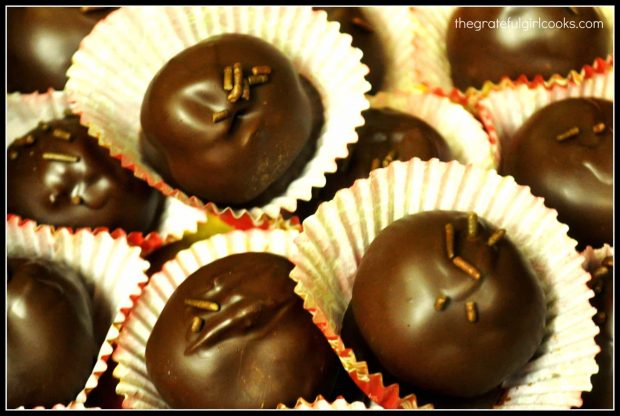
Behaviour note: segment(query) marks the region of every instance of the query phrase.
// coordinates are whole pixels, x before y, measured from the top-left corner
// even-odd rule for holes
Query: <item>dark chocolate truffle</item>
[[[323,119],[319,95],[310,84],[299,76],[286,56],[267,42],[253,36],[238,34],[225,34],[211,37],[183,51],[171,59],[156,75],[150,84],[143,100],[141,111],[142,136],[141,145],[146,159],[168,183],[204,200],[232,206],[250,207],[265,202],[282,193],[313,155]]]
[[[443,161],[450,161],[453,157],[444,138],[432,127],[423,120],[410,114],[388,108],[365,110],[362,114],[366,123],[356,129],[358,136],[358,142],[349,146],[349,157],[341,161],[335,173],[326,175],[326,185],[315,192],[311,202],[299,202],[296,214],[303,218],[313,214],[320,202],[332,200],[338,190],[352,186],[356,179],[366,178],[373,169],[386,166],[393,160],[407,161],[415,157],[425,160],[437,158]]]
[[[565,76],[572,70],[579,70],[586,64],[591,65],[596,58],[606,58],[612,48],[611,28],[597,9],[590,7],[464,7],[456,9],[450,20],[447,37],[447,53],[451,68],[451,74],[454,85],[463,90],[469,87],[481,88],[485,81],[499,82],[504,75],[514,80],[523,74],[531,79],[537,75],[541,75],[546,79],[555,74]]]
[[[7,306],[7,403],[9,408],[24,406],[28,408],[40,405],[49,407],[55,404],[71,402],[84,387],[95,363],[98,350],[93,328],[93,316],[90,296],[82,277],[76,272],[63,264],[38,259],[8,258]]]
[[[543,291],[530,265],[502,230],[496,229],[475,214],[451,211],[428,211],[405,217],[391,224],[378,235],[366,250],[358,269],[353,288],[351,306],[355,320],[363,337],[382,366],[400,381],[434,393],[459,397],[473,397],[489,392],[524,365],[534,354],[542,339],[545,323],[545,303]]]
[[[30,93],[36,91],[45,92],[50,88],[62,91],[67,81],[66,73],[71,64],[72,57],[77,50],[82,39],[89,34],[97,22],[114,9],[107,7],[7,7],[7,84],[8,92]]]
[[[599,247],[605,243],[612,244],[613,240],[613,104],[609,101],[593,98],[571,98],[553,103],[537,111],[516,131],[503,151],[501,171],[503,175],[512,175],[519,184],[531,187],[532,193],[545,199],[545,205],[558,211],[558,220],[569,226],[568,235],[578,241],[581,247],[588,245]]]
[[[97,140],[89,136],[86,128],[80,125],[78,117],[68,116],[61,119],[44,122],[21,138],[14,141],[7,150],[7,212],[55,226],[121,228],[127,231],[152,232],[157,226],[164,199],[161,193],[133,175],[130,171],[122,167],[119,161],[111,157],[108,150],[98,145]]]
[[[370,72],[365,78],[371,85],[371,89],[368,94],[375,94],[382,88],[386,71],[386,56],[382,42],[372,25],[368,20],[362,8],[356,7],[314,7],[315,10],[324,10],[327,14],[328,21],[335,21],[340,23],[340,31],[348,34],[352,36],[352,46],[358,48],[363,52],[362,63],[368,66]]]
[[[330,393],[339,364],[337,357],[302,305],[302,300],[293,291],[294,283],[288,276],[293,266],[286,258],[267,253],[244,253],[225,257],[199,269],[188,277],[172,294],[156,323],[146,345],[146,363],[149,376],[166,403],[173,408],[274,408],[280,403],[290,406],[300,397],[313,401],[317,394]]]
[[[594,318],[595,323],[599,326],[600,332],[595,338],[596,343],[600,346],[601,350],[595,359],[600,370],[591,377],[592,385],[592,391],[583,393],[583,408],[594,409],[613,409],[614,386],[613,379],[614,324],[613,307],[614,286],[613,281],[613,256],[604,258],[600,266],[590,271],[592,278],[588,285],[595,291],[595,297],[589,301],[598,310]]]

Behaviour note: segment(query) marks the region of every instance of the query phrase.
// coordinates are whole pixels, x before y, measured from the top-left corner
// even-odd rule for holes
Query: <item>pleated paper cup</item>
[[[514,133],[523,125],[528,118],[538,110],[552,103],[569,98],[586,97],[594,97],[614,101],[614,68],[611,62],[599,60],[582,75],[574,77],[568,80],[555,80],[547,83],[519,81],[506,83],[500,88],[488,91],[476,106],[476,111],[491,139],[496,142],[500,148],[508,146]]]
[[[6,113],[7,123],[6,148],[15,140],[24,135],[37,126],[39,122],[65,118],[66,112],[71,112],[71,108],[66,95],[63,91],[55,91],[51,89],[46,93],[39,93],[25,94],[15,93],[7,95],[7,109]],[[109,231],[114,235],[127,235],[128,240],[133,244],[142,247],[147,253],[167,242],[176,240],[181,238],[184,232],[195,232],[197,223],[206,221],[206,214],[203,210],[199,210],[182,203],[175,198],[167,197],[164,203],[164,208],[157,229],[150,233],[144,233],[118,229]]]
[[[379,92],[376,96],[369,99],[371,108],[391,108],[420,118],[436,130],[445,140],[455,160],[465,164],[469,163],[487,169],[495,169],[499,160],[499,151],[495,142],[488,135],[479,121],[461,105],[439,92],[406,92],[398,91],[391,93]]]
[[[191,274],[201,267],[233,254],[249,252],[266,252],[291,258],[295,249],[293,240],[299,233],[295,231],[274,230],[268,231],[259,230],[241,231],[237,230],[226,234],[220,234],[194,244],[188,249],[179,252],[175,258],[167,262],[159,273],[154,274],[128,319],[121,333],[113,358],[118,364],[113,374],[119,381],[116,391],[119,395],[124,396],[123,408],[146,409],[164,409],[169,407],[161,397],[149,377],[146,366],[145,357],[146,344],[153,328],[168,299],[180,284]]]
[[[92,302],[95,334],[104,340],[100,347],[94,367],[83,388],[71,403],[60,403],[53,407],[79,408],[83,406],[90,391],[97,386],[99,378],[107,370],[107,361],[111,355],[121,327],[147,279],[144,273],[149,264],[140,257],[140,249],[129,245],[125,238],[116,238],[104,231],[93,233],[85,229],[74,233],[65,228],[56,230],[52,227],[37,224],[31,220],[20,221],[14,217],[6,222],[7,257],[34,257],[63,263],[76,270],[85,278],[87,285],[94,287]]]
[[[447,35],[451,16],[458,7],[454,6],[434,6],[420,7],[414,6],[412,10],[414,24],[414,39],[413,43],[416,59],[413,70],[415,82],[432,87],[437,87],[447,91],[457,89],[452,82],[450,65],[447,54]],[[510,80],[507,76],[497,83],[488,81],[479,89],[472,87],[468,88],[465,92],[470,99],[475,102],[483,94],[488,90],[502,88],[503,84],[517,80]],[[537,82],[562,82],[573,78],[582,76],[593,63],[590,63],[581,68],[576,68],[568,74],[561,75],[557,74],[552,76],[545,80],[539,75],[531,79]],[[612,7],[598,7],[605,18],[607,24],[612,26],[611,35],[613,37],[614,12]],[[611,55],[607,57],[599,57],[611,63]],[[526,76],[520,76],[519,80],[528,82]]]
[[[387,167],[373,171],[368,179],[358,180],[351,188],[339,191],[333,200],[319,206],[317,213],[303,222],[304,230],[296,240],[298,251],[293,260],[296,266],[290,276],[297,282],[296,291],[305,300],[304,305],[339,356],[344,366],[359,387],[376,403],[386,408],[416,408],[425,403],[417,403],[415,395],[401,397],[398,384],[384,386],[381,373],[370,374],[365,362],[356,360],[354,352],[343,344],[340,334],[343,315],[350,301],[357,268],[367,248],[381,230],[402,217],[419,212],[437,210],[474,211],[498,228],[502,228],[532,265],[545,293],[547,310],[545,335],[534,359],[504,382],[505,400],[498,408],[550,408],[561,409],[581,405],[581,392],[591,388],[590,377],[596,370],[595,356],[598,350],[594,337],[598,331],[591,318],[596,313],[588,301],[594,294],[585,284],[590,277],[581,267],[582,259],[575,250],[576,242],[567,236],[568,227],[558,222],[556,211],[546,208],[541,198],[534,197],[527,187],[517,185],[513,178],[500,176],[495,172],[456,162],[445,163],[434,159],[427,162],[414,159],[408,162],[394,162]]]
[[[350,403],[343,398],[338,398],[331,402],[327,401],[323,396],[319,395],[312,403],[302,398],[298,399],[295,405],[292,409],[298,410],[365,410],[370,408],[363,403],[358,401]],[[277,409],[282,410],[291,409],[291,408],[281,404]],[[377,406],[375,407],[369,407],[375,409],[381,409],[381,407]]]
[[[173,196],[192,206],[212,210],[219,213],[231,210],[236,218],[248,214],[256,221],[278,217],[282,209],[294,213],[298,200],[310,200],[313,187],[322,187],[325,183],[325,173],[336,171],[336,159],[346,157],[348,153],[347,145],[357,141],[356,127],[364,123],[361,112],[369,106],[363,94],[371,88],[364,78],[369,69],[361,63],[361,51],[351,47],[351,37],[340,33],[337,23],[327,21],[324,13],[314,13],[310,7],[195,7],[129,7],[115,11],[93,29],[73,58],[73,64],[68,71],[69,80],[66,87],[70,99],[93,135],[139,177],[169,196]],[[299,177],[292,182],[284,193],[262,206],[249,209],[235,209],[218,205],[212,201],[203,201],[165,183],[160,175],[143,160],[139,149],[140,111],[143,97],[152,78],[166,62],[181,51],[207,38],[221,33],[240,33],[254,35],[272,44],[288,57],[298,72],[309,79],[321,95],[325,119],[314,156],[306,165]]]

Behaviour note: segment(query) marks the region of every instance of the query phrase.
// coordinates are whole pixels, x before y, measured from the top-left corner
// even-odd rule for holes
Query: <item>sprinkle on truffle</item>
[[[565,140],[576,136],[580,133],[580,129],[577,127],[573,127],[565,132],[560,134],[556,136],[556,140],[561,142]]]
[[[457,256],[452,259],[454,265],[461,270],[471,277],[475,280],[480,280],[481,274],[479,270],[460,256]]]
[[[187,299],[183,302],[187,305],[200,309],[208,311],[219,311],[220,305],[215,302],[199,299]]]
[[[81,159],[80,158],[76,156],[64,154],[49,152],[45,152],[42,156],[44,160],[56,161],[60,162],[73,163],[77,162]]]

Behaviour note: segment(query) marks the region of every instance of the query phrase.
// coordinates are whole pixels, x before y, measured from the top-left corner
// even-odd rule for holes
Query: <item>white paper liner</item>
[[[376,6],[374,7],[361,7],[362,11],[383,45],[386,59],[385,66],[386,71],[381,91],[395,91],[400,90],[407,91],[414,87],[414,77],[411,69],[415,64],[415,57],[413,45],[413,21],[409,6]]]
[[[86,401],[88,393],[97,386],[99,377],[106,371],[108,358],[112,355],[113,344],[118,337],[120,328],[125,321],[126,315],[133,306],[133,300],[139,296],[143,286],[148,280],[144,272],[149,264],[140,257],[140,248],[130,247],[125,238],[114,238],[106,232],[91,233],[87,229],[72,233],[66,229],[55,230],[51,227],[37,224],[29,220],[20,222],[15,217],[6,222],[7,257],[27,256],[41,258],[64,263],[80,272],[89,284],[94,284],[93,300],[93,315],[97,316],[106,312],[106,307],[111,320],[107,333],[98,353],[96,362],[90,375],[83,388],[72,402],[58,405],[71,407],[82,406]]]
[[[90,132],[115,155],[122,155],[122,163],[161,191],[195,207],[206,207],[221,212],[231,208],[217,207],[212,201],[202,201],[164,183],[161,177],[141,159],[138,142],[140,127],[139,115],[143,96],[155,73],[171,58],[182,50],[216,34],[231,32],[250,34],[261,38],[277,47],[289,58],[296,69],[310,80],[320,93],[323,103],[325,120],[314,157],[306,166],[300,176],[289,185],[285,193],[263,206],[250,209],[249,213],[256,221],[265,215],[276,219],[282,209],[294,213],[298,199],[310,200],[313,187],[322,187],[325,183],[325,174],[336,171],[336,159],[348,156],[347,144],[357,141],[356,127],[364,123],[361,112],[369,106],[363,95],[371,88],[363,78],[369,69],[361,63],[361,51],[351,47],[351,36],[340,34],[337,23],[327,21],[324,13],[315,13],[308,7],[196,7],[129,7],[115,11],[97,25],[84,40],[73,58],[73,64],[68,71],[69,80],[66,86],[69,96]],[[236,217],[243,215],[247,210],[232,210]]]
[[[332,402],[326,401],[320,394],[312,403],[302,398],[298,399],[293,409],[300,410],[363,410],[370,409],[362,402],[357,401],[350,403],[343,398],[338,398]],[[284,405],[278,405],[278,410],[292,409]],[[374,408],[381,409],[378,406]]]
[[[476,109],[489,135],[496,138],[500,148],[508,145],[513,134],[536,111],[554,102],[569,98],[584,97],[595,97],[614,101],[614,70],[613,65],[602,64],[594,68],[594,72],[580,79],[572,79],[566,82],[544,85],[540,83],[535,84],[518,82],[501,89],[491,91],[477,103]]]
[[[161,271],[153,275],[129,317],[121,333],[113,358],[118,364],[113,374],[119,381],[116,392],[124,397],[123,408],[147,409],[157,408],[164,409],[169,407],[163,400],[150,380],[146,369],[145,356],[146,343],[155,324],[168,299],[174,291],[188,276],[201,267],[221,258],[237,253],[252,252],[267,252],[291,258],[295,250],[294,239],[299,233],[295,231],[273,230],[269,231],[251,230],[249,231],[235,231],[224,234],[219,234],[194,244],[187,250],[180,251],[174,259],[166,263]]]
[[[66,111],[71,109],[66,94],[62,91],[55,91],[51,89],[46,93],[38,93],[26,94],[14,93],[6,95],[6,124],[7,130],[5,147],[7,147],[16,139],[24,135],[37,126],[39,122],[64,118]],[[184,204],[175,198],[167,197],[158,227],[154,231],[159,234],[164,241],[173,241],[181,238],[184,232],[192,232],[196,230],[197,223],[207,221],[206,213],[202,210],[197,209]]]
[[[415,82],[442,89],[448,91],[455,88],[451,78],[450,64],[447,57],[447,47],[446,43],[449,21],[457,6],[414,6],[412,10],[414,30],[415,34],[413,43],[416,59],[413,71]],[[612,7],[599,7],[606,20],[606,24],[611,25],[610,33],[613,39],[614,12]],[[475,95],[480,92],[471,87],[467,92]],[[579,71],[583,68],[574,68],[574,71]],[[557,78],[556,75],[549,79]]]
[[[548,306],[546,331],[548,336],[538,349],[540,355],[508,380],[506,402],[500,408],[515,406],[550,408],[568,408],[581,405],[581,392],[591,388],[590,377],[596,370],[595,356],[599,349],[594,340],[598,329],[591,320],[596,310],[587,302],[594,294],[585,284],[589,277],[581,267],[582,259],[575,250],[576,242],[567,236],[567,226],[557,221],[557,212],[545,207],[542,198],[533,197],[528,187],[518,186],[512,177],[503,177],[494,172],[455,162],[445,163],[434,159],[428,162],[413,159],[408,162],[394,162],[386,168],[373,171],[368,179],[357,181],[351,188],[339,191],[333,200],[320,205],[316,214],[306,219],[303,224],[304,230],[296,240],[298,255],[292,259],[296,265],[290,276],[298,282],[296,292],[305,299],[304,305],[313,315],[314,322],[323,331],[348,371],[356,373],[359,380],[358,385],[380,405],[387,407],[407,406],[412,404],[411,398],[398,398],[398,392],[385,387],[375,374],[368,376],[364,362],[356,362],[350,352],[345,350],[339,335],[342,318],[350,300],[357,267],[367,247],[381,230],[394,221],[409,214],[432,210],[474,211],[497,227],[506,229],[506,233],[531,263],[542,283]]]
[[[453,155],[455,160],[465,164],[470,163],[485,169],[495,169],[499,160],[499,151],[496,144],[491,142],[488,135],[484,130],[480,122],[461,105],[454,103],[447,97],[431,92],[399,92],[389,93],[379,92],[376,96],[369,98],[371,108],[379,108],[388,107],[411,114],[425,121],[442,135]]]

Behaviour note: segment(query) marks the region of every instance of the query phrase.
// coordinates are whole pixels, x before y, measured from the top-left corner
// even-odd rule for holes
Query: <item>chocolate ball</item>
[[[512,175],[519,184],[529,186],[533,194],[544,198],[546,206],[558,210],[558,220],[569,226],[568,235],[578,241],[581,247],[588,245],[599,247],[606,243],[613,244],[613,105],[610,101],[594,98],[571,98],[555,102],[537,111],[515,132],[502,152],[501,174]]]
[[[299,203],[296,214],[303,218],[313,214],[321,202],[331,200],[338,190],[352,186],[355,180],[368,177],[373,169],[386,166],[393,160],[407,161],[415,157],[425,160],[437,158],[443,161],[453,160],[452,154],[445,140],[434,128],[418,117],[390,108],[373,109],[365,110],[362,114],[366,123],[356,129],[358,136],[358,142],[349,146],[349,157],[341,161],[335,173],[326,175],[326,185],[316,191],[311,201]]]
[[[293,291],[295,284],[288,276],[293,266],[286,258],[267,253],[243,253],[222,258],[199,269],[188,277],[172,294],[161,313],[148,340],[146,348],[146,363],[148,374],[162,397],[171,408],[275,408],[279,402],[291,407],[300,396],[311,401],[318,395],[331,392],[339,364],[337,357],[302,305],[302,300]]]
[[[547,79],[556,73],[565,76],[572,70],[579,70],[586,64],[591,65],[596,58],[606,58],[612,49],[611,28],[597,9],[590,7],[463,7],[457,9],[450,19],[447,34],[447,54],[451,69],[451,75],[454,85],[462,90],[472,87],[481,88],[485,81],[499,82],[504,75],[513,80],[524,74],[531,79],[538,74]]]
[[[595,291],[595,297],[589,301],[597,310],[594,320],[600,329],[600,333],[594,339],[601,349],[596,358],[596,362],[599,368],[598,372],[591,377],[592,391],[583,393],[583,408],[594,409],[613,409],[614,385],[613,379],[614,331],[613,299],[614,295],[613,282],[613,256],[605,257],[600,266],[589,270],[593,277],[588,284]]]
[[[55,226],[121,228],[127,231],[152,232],[157,226],[164,199],[161,193],[133,175],[130,171],[122,167],[119,161],[111,157],[108,150],[98,145],[96,140],[88,135],[87,129],[79,124],[78,116],[66,116],[66,118],[43,122],[24,136],[14,141],[7,150],[7,212]]]
[[[78,393],[84,388],[94,366],[98,350],[93,328],[93,316],[90,294],[81,276],[66,265],[40,259],[8,258],[7,297],[7,404],[9,408],[24,406],[28,408],[40,405],[49,407],[59,403],[67,404],[76,398]]]
[[[400,381],[434,393],[458,397],[473,397],[489,392],[527,363],[540,345],[545,328],[545,303],[543,291],[530,265],[504,232],[493,227],[486,221],[468,213],[452,211],[428,211],[405,217],[393,223],[380,232],[367,249],[358,268],[352,292],[351,306],[355,320],[364,339],[382,366]]]
[[[72,57],[77,50],[81,41],[93,28],[98,21],[108,15],[114,8],[104,7],[8,7],[7,12],[7,30],[6,34],[7,58],[7,86],[8,92],[30,93],[35,91],[44,92],[51,88],[62,91],[67,81],[66,73],[71,64]]]
[[[211,37],[181,52],[165,64],[152,80],[144,97],[141,110],[142,148],[147,161],[172,185],[205,200],[236,207],[240,206],[249,207],[266,202],[285,191],[287,186],[300,172],[313,155],[323,120],[320,96],[308,82],[302,80],[287,57],[272,45],[256,37],[240,34],[225,34]],[[224,73],[232,70],[229,84]]]
[[[371,84],[371,90],[367,93],[376,94],[382,87],[384,82],[386,70],[386,54],[381,40],[377,34],[376,30],[367,18],[362,8],[356,7],[314,7],[313,10],[324,10],[327,14],[327,20],[340,23],[340,32],[351,35],[352,39],[352,46],[360,49],[363,53],[361,61],[368,67],[370,71],[365,79]]]

